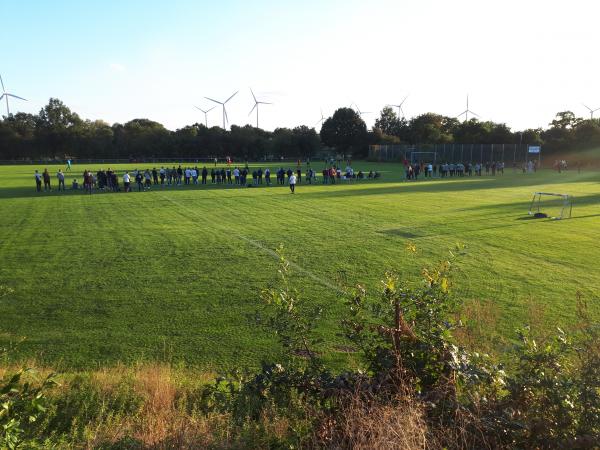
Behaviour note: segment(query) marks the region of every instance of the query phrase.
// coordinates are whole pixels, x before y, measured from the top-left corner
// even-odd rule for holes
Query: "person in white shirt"
[[[289,178],[289,184],[292,195],[293,194],[295,193],[296,177],[297,176],[292,173],[292,174]]]
[[[130,192],[130,176],[128,172],[126,172],[123,176],[123,181],[125,192]]]
[[[65,182],[64,184],[65,179],[64,174],[60,168],[57,173],[58,183],[58,188],[59,192],[61,189],[61,185],[63,192],[65,189]]]
[[[41,192],[42,180],[42,175],[37,171],[39,170],[35,170],[35,175],[34,173],[36,184],[36,188],[37,192]]]

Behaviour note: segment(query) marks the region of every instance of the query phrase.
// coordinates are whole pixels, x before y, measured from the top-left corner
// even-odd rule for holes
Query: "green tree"
[[[366,125],[357,112],[350,108],[340,108],[334,112],[333,116],[325,120],[320,132],[321,139],[324,144],[331,147],[335,147],[337,151],[343,154],[354,153],[358,156],[366,152],[366,145],[368,137],[367,132]]]
[[[381,130],[384,135],[395,136],[400,137],[402,134],[404,128],[406,128],[406,121],[403,119],[399,119],[397,115],[394,110],[389,106],[385,106],[380,113],[380,117],[376,119],[375,123],[374,128]]]
[[[61,101],[55,98],[50,98],[49,103],[38,113],[36,128],[36,138],[41,148],[40,154],[46,156],[63,156],[70,152],[73,139],[77,132],[74,127],[81,124],[81,120],[77,114],[73,112]]]
[[[458,121],[438,114],[430,113],[426,113],[411,119],[409,123],[410,131],[410,143],[447,143],[452,142],[454,138],[452,133],[456,128]]]
[[[292,133],[295,153],[290,156],[299,156],[303,158],[309,158],[316,154],[320,148],[320,140],[314,128],[310,128],[303,125],[293,128]]]

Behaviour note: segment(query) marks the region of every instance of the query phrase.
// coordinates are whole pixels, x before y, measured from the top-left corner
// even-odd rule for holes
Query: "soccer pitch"
[[[344,304],[333,286],[342,281],[350,285],[363,283],[374,292],[385,270],[395,269],[409,280],[416,280],[422,266],[438,262],[456,243],[466,244],[466,253],[457,260],[453,280],[455,294],[466,302],[476,299],[495,301],[501,314],[498,333],[508,337],[527,317],[527,302],[532,298],[545,306],[548,326],[574,321],[576,291],[584,293],[596,317],[600,317],[598,290],[600,282],[600,173],[571,171],[560,174],[547,170],[532,174],[513,173],[509,168],[504,175],[404,182],[402,165],[356,162],[355,170],[380,170],[382,179],[332,185],[298,185],[294,196],[286,186],[233,189],[217,185],[152,188],[149,192],[131,193],[35,192],[34,169],[44,170],[44,166],[0,166],[0,284],[15,290],[0,300],[0,348],[25,337],[16,350],[16,358],[32,358],[55,367],[78,368],[144,360],[170,360],[210,369],[254,365],[275,352],[274,340],[250,319],[259,304],[259,291],[277,280],[277,261],[273,250],[283,243],[288,257],[297,264],[294,279],[302,294],[325,308],[320,330],[328,343],[322,350],[332,363],[346,356],[335,349],[343,341],[337,335]],[[527,219],[532,193],[537,191],[567,193],[574,196],[573,219],[559,221]],[[66,182],[68,187],[75,176],[81,184],[83,166],[75,165]],[[48,166],[56,189],[56,170],[65,166]],[[417,253],[406,252],[407,241],[417,245]],[[125,168],[134,169],[134,165],[111,165],[121,173]],[[323,163],[312,164],[319,174]],[[137,164],[141,170],[155,165]],[[94,171],[102,166],[87,166]]]

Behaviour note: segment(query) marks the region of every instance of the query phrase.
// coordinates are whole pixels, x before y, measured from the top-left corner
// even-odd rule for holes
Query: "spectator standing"
[[[137,172],[137,173],[135,176],[135,180],[138,186],[138,192],[141,192],[143,189],[143,176],[141,172]]]
[[[58,189],[60,192],[61,188],[62,187],[63,192],[65,189],[65,185],[64,181],[65,179],[64,174],[60,168],[57,173],[58,185]]]
[[[50,177],[50,175],[47,168],[46,168],[43,173],[44,191],[49,190],[51,190]]]
[[[37,171],[39,170],[35,170],[35,174],[34,175],[36,183],[36,190],[37,192],[41,192],[42,186],[42,175]]]
[[[131,178],[128,172],[126,172],[123,176],[123,181],[125,192],[130,192],[130,186]]]

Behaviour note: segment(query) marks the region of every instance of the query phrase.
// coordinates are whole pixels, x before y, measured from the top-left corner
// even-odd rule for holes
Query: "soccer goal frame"
[[[560,215],[552,217],[550,218],[557,220],[567,218],[571,218],[572,214],[573,198],[571,195],[567,194],[554,193],[540,192],[535,192],[532,199],[529,210],[529,215],[533,215],[540,214],[541,203],[542,197],[546,196],[557,197],[562,198],[562,206],[560,211]]]
[[[419,162],[426,162],[434,164],[436,163],[437,156],[437,152],[417,152],[413,151],[412,153],[411,151],[411,164],[417,162],[415,156],[422,155],[432,155],[432,158],[426,159],[419,158]]]

